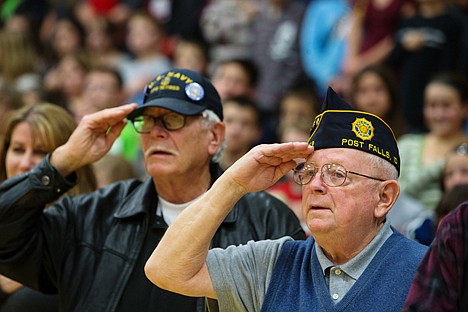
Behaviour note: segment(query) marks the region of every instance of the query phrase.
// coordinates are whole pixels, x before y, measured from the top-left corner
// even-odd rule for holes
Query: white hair
[[[221,122],[221,120],[219,116],[211,110],[207,109],[206,109],[201,113],[203,118],[202,121],[203,125],[208,129],[212,129],[213,125],[216,123]],[[219,163],[221,159],[222,153],[225,147],[225,142],[224,139],[222,143],[215,153],[212,158],[212,162]]]
[[[368,160],[371,168],[378,168],[379,172],[380,172],[379,177],[380,178],[387,180],[398,180],[398,172],[395,166],[393,165],[388,161],[378,156],[368,153],[367,152],[368,158]]]

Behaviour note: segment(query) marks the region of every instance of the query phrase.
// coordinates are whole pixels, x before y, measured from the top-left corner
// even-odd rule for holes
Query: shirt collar
[[[391,229],[389,222],[385,222],[384,224],[372,241],[356,256],[349,261],[344,264],[339,265],[340,269],[353,278],[357,280],[369,264],[385,242],[392,234],[393,232]],[[315,242],[316,255],[321,266],[324,275],[327,268],[337,266],[327,258],[324,253],[321,247]]]

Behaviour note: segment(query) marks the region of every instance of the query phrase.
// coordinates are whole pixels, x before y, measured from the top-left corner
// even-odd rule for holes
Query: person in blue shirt
[[[345,57],[347,38],[349,34],[350,24],[349,14],[352,10],[348,0],[314,0],[309,3],[306,9],[300,31],[300,56],[303,68],[308,77],[314,80],[317,86],[317,90],[321,97],[325,97],[329,85],[333,83],[338,84],[338,77],[340,76]]]

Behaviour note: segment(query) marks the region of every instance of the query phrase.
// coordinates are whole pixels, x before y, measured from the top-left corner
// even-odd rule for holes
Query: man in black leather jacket
[[[175,69],[158,76],[148,84],[142,105],[130,104],[98,112],[84,117],[67,143],[48,155],[42,163],[27,173],[7,180],[0,185],[0,273],[45,292],[59,294],[61,311],[195,311],[203,309],[204,300],[179,295],[159,289],[146,279],[143,269],[146,261],[171,222],[179,212],[207,191],[222,171],[213,159],[223,143],[224,127],[221,102],[217,93],[209,81],[192,71]],[[281,237],[288,235],[298,239],[306,237],[292,211],[280,201],[263,192],[248,194],[241,199],[220,226],[212,242],[212,247],[224,247],[249,241]],[[107,153],[124,126],[124,117],[132,121],[137,131],[141,133],[146,169],[150,177],[144,181],[134,180],[122,181],[92,193],[79,196],[58,198],[76,183],[76,170],[103,157]]]

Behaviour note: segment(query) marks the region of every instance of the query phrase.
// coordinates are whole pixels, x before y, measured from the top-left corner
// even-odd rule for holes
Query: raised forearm
[[[313,148],[304,143],[292,143],[261,145],[254,148],[235,163],[215,182],[210,190],[196,202],[192,204],[184,210],[170,227],[146,264],[145,271],[149,279],[160,287],[175,292],[191,296],[203,296],[215,298],[216,296],[205,262],[211,240],[219,226],[237,201],[248,192],[256,192],[270,187],[296,164],[293,159],[300,158],[305,158],[313,152]]]
[[[245,194],[245,190],[227,177],[222,175],[203,197],[183,211],[169,228],[146,264],[145,271],[148,278],[159,287],[175,292],[191,296],[204,296],[214,298],[216,297],[205,263],[211,240],[219,226],[237,201]]]
[[[73,160],[73,158],[67,156],[66,151],[66,147],[62,146],[59,146],[51,155],[50,161],[52,166],[63,176],[65,177],[69,175],[79,169],[81,166],[80,164]]]

